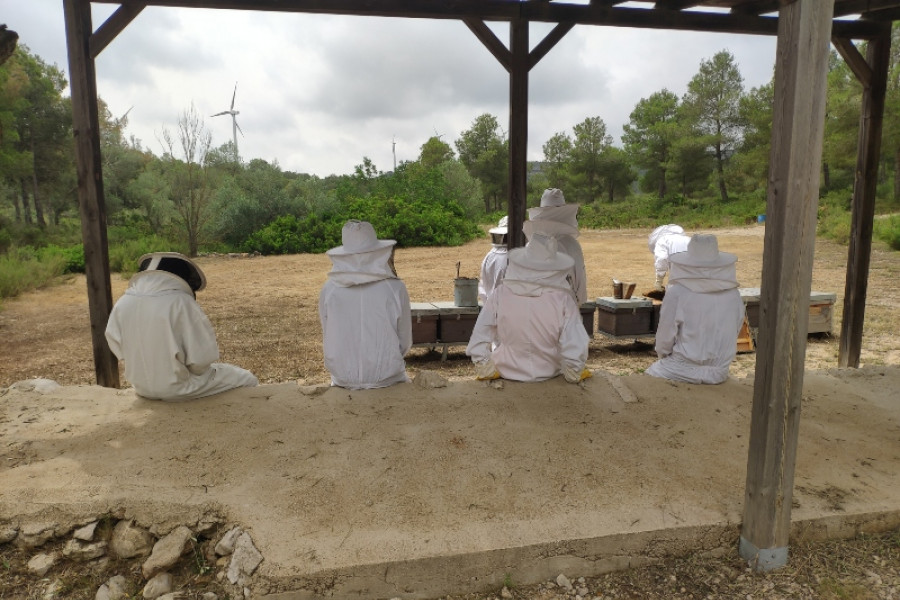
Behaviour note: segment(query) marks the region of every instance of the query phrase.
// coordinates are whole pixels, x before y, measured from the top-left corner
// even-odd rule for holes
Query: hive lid
[[[647,298],[642,298],[619,299],[612,297],[598,297],[596,300],[596,304],[601,307],[616,309],[639,308],[652,306],[652,301]]]

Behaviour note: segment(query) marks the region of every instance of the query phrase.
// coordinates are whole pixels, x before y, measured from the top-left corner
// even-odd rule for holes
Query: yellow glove
[[[579,383],[584,380],[588,378],[592,377],[592,373],[588,368],[583,368],[581,372],[575,370],[570,368],[566,368],[564,374],[565,380],[569,383]]]
[[[476,363],[476,380],[485,381],[494,380],[501,377],[492,360],[489,359],[481,363]]]

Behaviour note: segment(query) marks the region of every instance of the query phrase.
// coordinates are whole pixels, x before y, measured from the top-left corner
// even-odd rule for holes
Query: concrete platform
[[[324,597],[430,598],[449,593],[498,588],[507,575],[520,584],[542,581],[562,573],[587,576],[693,552],[736,552],[744,495],[752,380],[731,380],[720,386],[678,384],[642,375],[621,378],[599,372],[581,388],[558,379],[538,384],[457,382],[432,390],[409,384],[357,393],[333,387],[318,391],[293,384],[268,385],[183,404],[167,404],[137,399],[133,393],[90,386],[35,390],[9,388],[0,392],[0,522],[124,510],[140,523],[173,522],[213,510],[246,527],[265,559],[253,579],[258,596],[286,600]],[[829,537],[900,527],[900,368],[881,367],[806,374],[793,510],[795,536]]]

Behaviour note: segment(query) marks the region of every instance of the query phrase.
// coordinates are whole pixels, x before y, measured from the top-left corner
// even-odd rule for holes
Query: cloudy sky
[[[147,7],[97,58],[98,91],[116,117],[129,110],[127,132],[156,154],[162,153],[161,132],[165,128],[175,132],[177,119],[193,102],[218,146],[232,139],[231,117],[211,115],[229,108],[236,84],[237,120],[245,136],[237,135],[242,159],[263,158],[287,170],[324,175],[349,173],[368,156],[382,172],[392,170],[395,150],[397,162],[417,159],[422,143],[435,134],[451,145],[483,113],[495,115],[505,131],[508,121],[508,75],[490,53],[460,21],[284,14],[259,12]],[[775,37],[576,26],[530,73],[528,160],[542,160],[542,145],[557,131],[573,135],[573,126],[590,117],[600,116],[618,146],[623,127],[637,101],[665,88],[681,96],[702,62],[725,48],[734,55],[748,89],[770,81],[774,62]],[[6,23],[34,53],[68,73],[62,0],[0,0],[0,22]],[[111,13],[116,5],[94,5],[95,30]],[[532,48],[552,28],[547,24],[532,24],[530,35]],[[508,43],[507,24],[489,24],[503,42]]]

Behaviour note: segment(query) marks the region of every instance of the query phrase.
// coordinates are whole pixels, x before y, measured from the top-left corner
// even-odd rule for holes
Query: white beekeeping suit
[[[648,245],[650,252],[654,254],[655,282],[655,288],[662,291],[664,278],[669,271],[669,258],[672,254],[686,251],[691,238],[685,234],[681,226],[674,224],[668,224],[657,227],[648,237]]]
[[[405,368],[404,356],[412,346],[412,328],[409,296],[405,285],[395,274],[392,259],[395,240],[378,240],[371,223],[352,220],[343,225],[341,246],[326,251],[333,264],[319,297],[319,311],[323,334],[324,361],[332,379],[332,385],[353,389],[378,388],[409,381]]]
[[[587,278],[582,248],[577,240],[579,233],[577,218],[578,204],[566,204],[562,190],[551,188],[544,191],[539,207],[529,209],[529,220],[523,224],[523,231],[529,240],[537,233],[552,237],[557,240],[559,251],[573,258],[573,265],[568,274],[569,281],[578,305],[587,302]]]
[[[492,238],[492,248],[486,255],[481,265],[478,292],[478,299],[483,302],[497,286],[503,278],[507,269],[508,259],[507,232],[508,217],[504,216],[500,219],[497,227],[491,228],[489,232]]]
[[[691,239],[687,251],[670,256],[671,267],[670,280],[661,308],[655,346],[659,359],[645,371],[650,375],[680,381],[702,384],[716,384],[724,382],[728,377],[730,365],[736,354],[737,339],[744,320],[745,308],[739,293],[735,265],[737,257],[732,254],[718,251],[717,239],[714,235],[696,234]]]
[[[575,302],[566,276],[573,264],[572,258],[557,250],[556,239],[537,234],[525,247],[512,250],[509,255],[509,266],[505,278],[488,298],[478,317],[466,351],[475,364],[478,379],[502,378],[528,382],[541,381],[563,374],[567,382],[576,383],[591,376],[585,368],[590,340],[585,330],[579,308]]]
[[[105,334],[112,353],[125,362],[125,377],[134,387],[137,394],[145,398],[169,401],[182,401],[211,395],[239,387],[255,386],[259,383],[252,373],[236,366],[217,362],[219,355],[215,333],[207,317],[195,300],[195,292],[203,289],[206,283],[205,276],[196,264],[183,254],[167,252],[145,255],[138,260],[141,271],[133,276],[126,291],[114,306],[109,318]]]

